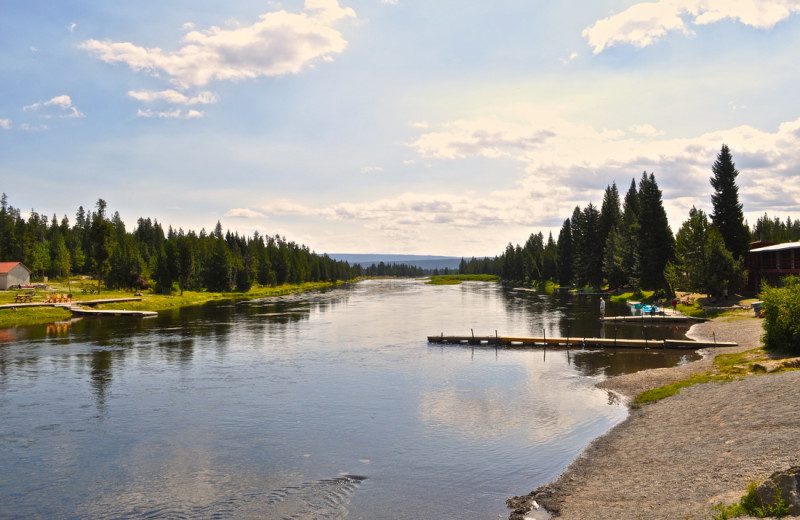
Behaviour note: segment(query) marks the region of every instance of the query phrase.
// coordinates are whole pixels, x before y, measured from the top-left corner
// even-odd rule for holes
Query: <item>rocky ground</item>
[[[711,383],[689,387],[678,395],[632,410],[625,421],[592,443],[556,481],[533,492],[531,496],[557,519],[646,519],[650,520],[711,519],[715,513],[713,506],[719,503],[729,504],[739,500],[751,481],[762,482],[774,472],[800,464],[800,415],[797,404],[800,397],[800,370],[776,374],[754,375],[726,384]],[[706,349],[701,360],[677,368],[652,370],[616,377],[599,385],[620,394],[629,401],[641,391],[667,384],[710,369],[716,353],[748,350],[760,346],[761,320],[745,312],[734,318],[720,318],[693,326],[689,334],[695,339],[739,342],[738,348]],[[528,514],[517,512],[510,519],[548,518],[542,510]]]

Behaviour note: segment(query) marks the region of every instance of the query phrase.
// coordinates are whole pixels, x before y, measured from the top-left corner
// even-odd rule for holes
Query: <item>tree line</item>
[[[247,291],[255,284],[266,285],[298,284],[306,282],[332,282],[352,279],[364,275],[365,268],[312,252],[308,248],[278,235],[268,236],[255,233],[249,237],[223,231],[219,221],[212,232],[174,230],[171,226],[165,231],[161,224],[148,218],[139,218],[132,232],[128,232],[118,212],[108,218],[106,201],[99,199],[93,212],[79,206],[72,224],[65,215],[60,221],[54,214],[51,219],[32,210],[26,220],[20,210],[9,205],[6,194],[0,198],[0,260],[5,261],[20,261],[33,271],[35,277],[47,276],[57,278],[77,274],[93,275],[101,285],[111,288],[143,289],[151,287],[160,293],[169,293],[174,290]]]
[[[512,284],[536,285],[551,281],[563,286],[620,288],[624,286],[666,291],[686,290],[720,295],[725,288],[738,289],[746,282],[746,257],[751,240],[775,243],[800,240],[800,221],[771,219],[766,214],[758,220],[751,231],[744,220],[736,179],[739,174],[727,145],[723,145],[711,169],[712,202],[713,210],[711,215],[693,207],[677,232],[673,235],[663,205],[662,194],[653,173],[644,172],[638,182],[633,178],[623,199],[615,183],[607,186],[600,209],[591,203],[583,208],[577,206],[570,217],[563,221],[557,240],[550,234],[545,242],[542,232],[532,234],[523,245],[508,244],[503,253],[493,258],[462,259],[459,270],[464,274],[493,274]]]

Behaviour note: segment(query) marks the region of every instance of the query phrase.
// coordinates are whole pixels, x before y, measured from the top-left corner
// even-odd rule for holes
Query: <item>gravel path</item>
[[[684,389],[680,394],[631,411],[627,419],[605,435],[595,440],[558,480],[533,492],[534,498],[558,519],[646,519],[651,520],[712,519],[714,504],[738,502],[751,481],[763,481],[776,471],[800,464],[800,415],[797,404],[800,393],[800,370],[778,374],[751,376],[727,384],[709,383]],[[739,342],[739,348],[707,349],[704,359],[677,368],[652,370],[614,378],[599,385],[630,398],[644,390],[666,384],[709,369],[716,353],[748,350],[760,345],[761,320],[743,315],[734,319],[719,319],[694,326],[689,334],[696,339],[708,339],[714,335],[718,340]],[[547,518],[540,510],[527,518]],[[523,514],[511,518],[526,518]]]

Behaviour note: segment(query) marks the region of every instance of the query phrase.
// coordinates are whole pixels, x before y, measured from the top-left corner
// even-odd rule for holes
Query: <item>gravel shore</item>
[[[739,501],[751,481],[762,482],[774,472],[800,464],[800,415],[797,404],[800,393],[800,370],[776,374],[754,375],[726,384],[712,383],[691,386],[675,396],[632,410],[626,420],[592,443],[555,482],[537,489],[530,495],[555,518],[567,520],[606,519],[688,520],[712,518],[714,504]],[[700,340],[736,341],[739,347],[704,349],[702,359],[680,367],[652,370],[611,378],[598,386],[620,394],[628,402],[642,391],[670,383],[710,369],[716,353],[749,350],[760,345],[762,320],[743,314],[734,318],[720,318],[693,326],[688,336]],[[543,509],[529,514],[513,513],[511,519],[549,518]]]

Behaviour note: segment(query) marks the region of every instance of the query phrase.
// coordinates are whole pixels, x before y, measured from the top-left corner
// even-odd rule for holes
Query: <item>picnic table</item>
[[[17,303],[21,303],[32,302],[32,299],[33,295],[29,293],[25,293],[23,294],[17,294],[16,293],[14,302]]]

